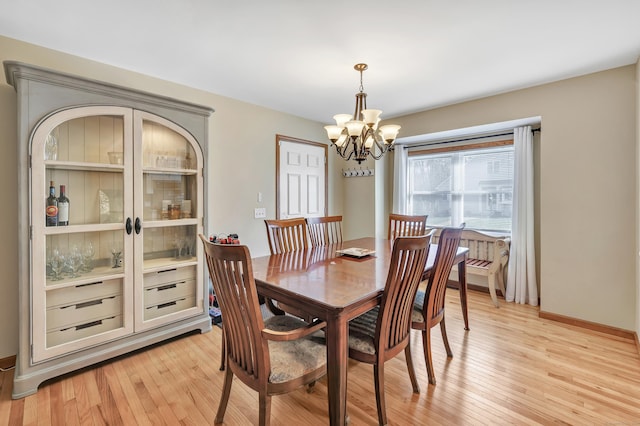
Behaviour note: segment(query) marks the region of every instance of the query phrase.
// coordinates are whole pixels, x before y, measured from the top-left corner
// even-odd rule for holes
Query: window
[[[473,148],[456,147],[415,152],[409,153],[407,168],[407,213],[416,215],[421,214],[428,214],[427,224],[431,226],[457,226],[464,221],[467,228],[489,231],[511,232],[514,160],[514,152],[512,141],[503,141],[497,147],[495,143],[488,143],[489,147],[475,144]]]

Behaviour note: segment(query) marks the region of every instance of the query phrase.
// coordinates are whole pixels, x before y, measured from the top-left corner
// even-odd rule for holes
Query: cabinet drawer
[[[152,287],[157,285],[171,283],[171,282],[187,280],[196,278],[196,265],[177,268],[171,268],[164,270],[152,272],[144,274],[144,287]]]
[[[162,304],[171,301],[187,297],[193,297],[195,293],[196,280],[188,280],[186,281],[180,281],[144,289],[144,303],[145,307]]]
[[[122,294],[122,279],[112,279],[114,280],[97,281],[94,283],[84,284],[47,292],[46,301],[46,305],[47,309],[59,306],[66,306],[93,300]]]
[[[195,296],[190,296],[184,298],[156,305],[150,306],[145,308],[144,316],[144,320],[148,320],[156,318],[165,315],[173,313],[196,306]]]
[[[109,296],[75,304],[53,308],[47,310],[47,330],[51,331],[53,330],[86,323],[98,319],[122,315],[122,296]]]
[[[121,315],[110,317],[92,321],[75,326],[57,329],[47,332],[47,347],[51,347],[88,337],[112,330],[121,328],[123,324]]]

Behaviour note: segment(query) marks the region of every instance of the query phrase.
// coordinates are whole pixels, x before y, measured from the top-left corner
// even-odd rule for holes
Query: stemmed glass
[[[84,247],[82,254],[83,262],[83,266],[82,271],[89,272],[93,270],[93,258],[95,254],[95,250],[91,242],[88,242]]]
[[[66,259],[66,265],[70,272],[70,277],[75,278],[80,276],[78,273],[82,265],[82,255],[80,251],[77,246],[73,246],[69,254]]]
[[[65,261],[64,256],[60,253],[58,249],[54,249],[50,260],[50,264],[52,273],[53,274],[51,280],[56,281],[61,280],[61,274]]]
[[[58,150],[58,143],[56,137],[49,133],[45,141],[45,160],[57,160]]]

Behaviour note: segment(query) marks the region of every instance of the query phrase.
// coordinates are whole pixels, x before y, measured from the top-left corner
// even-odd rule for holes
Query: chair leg
[[[224,325],[221,330],[222,330],[221,335],[222,333],[221,350],[221,361],[219,370],[222,371],[226,370],[225,369],[226,355],[226,338],[224,329]]]
[[[230,368],[226,370],[222,392],[218,409],[215,419],[215,424],[222,424],[223,420],[230,394],[231,387],[233,380],[233,373]]]
[[[387,425],[386,406],[385,402],[384,387],[384,363],[377,362],[374,366],[374,378],[376,397],[377,409],[378,413],[379,425]]]
[[[448,357],[453,357],[453,354],[450,347],[446,331],[445,320],[444,315],[440,321],[440,325],[441,333],[445,347],[446,351]]]
[[[419,393],[420,391],[412,359],[411,350],[411,346],[409,343],[405,348],[405,356],[408,370],[414,393]]]
[[[259,426],[269,426],[270,422],[271,404],[271,396],[261,392],[259,396]]]
[[[504,277],[504,270],[502,267],[498,270],[497,275],[497,281],[498,285],[503,297],[506,298],[506,293]]]
[[[494,275],[493,273],[488,275],[488,285],[491,298],[495,306],[499,308],[499,303],[497,298],[495,284],[496,286],[495,279],[495,273]]]
[[[433,369],[432,361],[430,335],[430,328],[426,328],[425,330],[422,330],[423,343],[423,347],[428,376],[429,383],[435,385],[436,381]]]

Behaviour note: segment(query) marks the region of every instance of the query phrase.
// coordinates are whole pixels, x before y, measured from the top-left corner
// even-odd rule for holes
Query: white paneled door
[[[326,196],[326,145],[301,142],[279,138],[279,168],[278,172],[279,214],[280,219],[299,217],[324,216],[326,212],[325,200]]]

